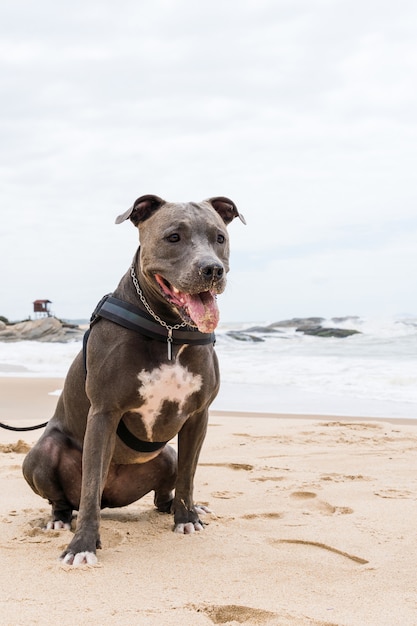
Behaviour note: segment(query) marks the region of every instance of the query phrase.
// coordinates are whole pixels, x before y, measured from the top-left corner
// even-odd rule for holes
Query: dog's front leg
[[[115,443],[115,433],[118,416],[110,413],[100,412],[95,412],[92,406],[89,413],[83,447],[82,466],[82,480],[80,504],[76,531],[72,540],[61,556],[64,563],[68,564],[79,565],[84,563],[93,564],[97,563],[96,549],[101,547],[99,531],[101,499]]]
[[[174,520],[174,531],[180,533],[187,534],[203,528],[203,524],[199,518],[199,513],[209,511],[203,507],[196,507],[193,498],[194,477],[202,445],[206,434],[208,419],[208,409],[195,415],[187,420],[178,434],[178,473],[175,492],[175,496],[173,504]]]

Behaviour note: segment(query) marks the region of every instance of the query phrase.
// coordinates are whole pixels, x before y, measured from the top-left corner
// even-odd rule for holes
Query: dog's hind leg
[[[69,528],[71,522],[73,509],[78,509],[80,497],[81,483],[81,452],[62,432],[49,428],[25,457],[22,468],[24,477],[35,493],[48,500],[52,507],[52,517],[45,527],[51,529]]]

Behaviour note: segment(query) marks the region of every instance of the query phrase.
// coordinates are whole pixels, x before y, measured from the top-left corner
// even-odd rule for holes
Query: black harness
[[[171,343],[175,345],[207,345],[215,343],[215,333],[203,333],[189,326],[184,329],[170,329],[160,325],[146,312],[133,305],[115,297],[108,293],[100,300],[93,313],[90,320],[90,327],[86,332],[83,339],[83,355],[85,372],[87,375],[87,345],[92,326],[102,318],[106,319],[123,327],[137,332],[149,338],[162,342],[167,343],[169,356]],[[151,452],[161,449],[168,442],[149,442],[140,440],[131,433],[121,418],[117,430],[117,435],[127,446],[139,452]]]

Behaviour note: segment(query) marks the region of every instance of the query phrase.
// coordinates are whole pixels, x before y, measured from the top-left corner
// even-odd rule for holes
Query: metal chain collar
[[[179,323],[172,326],[168,324],[157,315],[151,308],[144,296],[135,273],[134,266],[133,263],[130,270],[133,283],[141,301],[149,314],[162,326],[167,329],[168,334],[167,338],[168,350],[168,359],[172,361],[172,336],[173,330],[177,330],[183,327],[187,327],[189,325],[185,322]]]
[[[176,330],[189,325],[185,322],[179,323],[175,325],[171,326],[169,325],[156,314],[151,308],[145,298],[143,294],[138,281],[135,272],[133,264],[131,267],[131,275],[133,283],[140,298],[143,304],[148,312],[157,322],[168,330]]]

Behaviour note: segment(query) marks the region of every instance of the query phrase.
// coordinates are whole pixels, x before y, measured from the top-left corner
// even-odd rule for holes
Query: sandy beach
[[[43,531],[50,505],[32,492],[20,473],[25,451],[41,432],[15,433],[0,429],[0,518],[1,524],[0,549],[1,567],[0,592],[1,622],[7,626],[87,623],[150,626],[235,624],[346,626],[415,626],[417,622],[417,585],[415,576],[417,541],[414,525],[417,509],[417,421],[280,415],[278,405],[276,414],[213,411],[196,478],[195,499],[213,510],[202,533],[182,537],[171,532],[172,518],[154,511],[151,495],[127,508],[102,511],[102,544],[98,566],[73,568],[59,564],[58,557],[73,531]],[[49,394],[62,387],[62,379],[0,378],[0,420],[20,427],[46,421],[52,414],[57,397]]]

